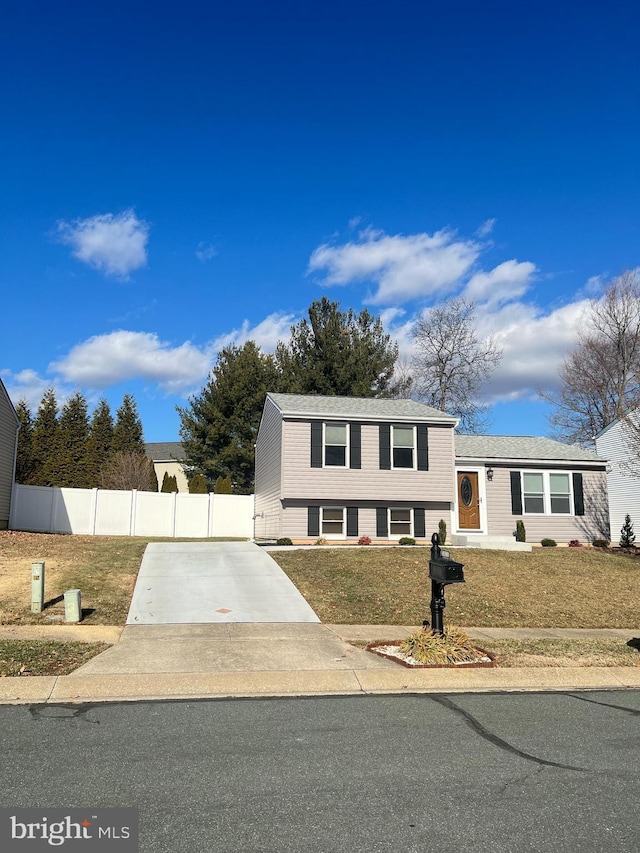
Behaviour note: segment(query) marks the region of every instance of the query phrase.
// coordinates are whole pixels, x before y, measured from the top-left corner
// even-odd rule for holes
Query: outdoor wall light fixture
[[[490,483],[493,479],[494,473],[493,468],[489,466],[486,470],[486,473],[487,479]]]

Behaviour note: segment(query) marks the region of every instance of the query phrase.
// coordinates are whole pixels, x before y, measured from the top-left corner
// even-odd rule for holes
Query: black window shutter
[[[428,453],[428,429],[426,424],[419,424],[417,427],[417,469],[423,471],[429,470]]]
[[[349,537],[358,537],[358,507],[347,507],[346,514],[347,512],[347,526],[346,535]]]
[[[351,423],[349,429],[350,452],[349,455],[351,469],[361,469],[361,423]]]
[[[322,468],[322,462],[323,425],[321,421],[311,421],[311,468]]]
[[[308,506],[308,536],[319,536],[320,532],[320,508],[316,506]]]
[[[521,477],[520,472],[519,471],[510,471],[511,493],[511,497],[512,515],[522,515],[522,509]]]
[[[422,538],[426,536],[425,511],[424,507],[419,507],[413,509],[414,519],[414,536]]]
[[[377,525],[376,536],[379,538],[388,538],[387,507],[376,507],[376,527]]]
[[[582,516],[585,514],[584,507],[583,478],[582,474],[578,472],[574,472],[572,476],[573,480],[574,506],[574,511],[576,516]]]
[[[381,470],[391,470],[391,428],[389,424],[379,424],[379,466]]]

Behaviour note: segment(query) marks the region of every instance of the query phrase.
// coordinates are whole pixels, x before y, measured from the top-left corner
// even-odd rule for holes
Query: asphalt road
[[[337,853],[424,851],[561,851],[637,853],[640,848],[640,690],[565,694],[482,694],[336,697],[58,706],[0,706],[0,804],[4,806],[75,807],[138,806],[140,813],[142,852],[195,853],[247,851]]]

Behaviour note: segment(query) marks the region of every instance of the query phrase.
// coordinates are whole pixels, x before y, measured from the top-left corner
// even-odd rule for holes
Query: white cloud
[[[248,340],[254,340],[259,347],[265,352],[273,352],[278,342],[282,340],[288,340],[291,326],[298,319],[292,314],[272,313],[252,328],[248,320],[244,320],[240,327],[217,337],[212,346],[218,351],[224,347],[232,345],[241,346]]]
[[[48,388],[53,387],[55,392],[57,401],[59,405],[69,396],[70,390],[57,381],[41,377],[35,370],[25,369],[16,373],[6,370],[0,371],[4,383],[12,402],[16,405],[21,398],[25,400],[32,413],[36,412],[44,393]]]
[[[218,254],[218,250],[213,244],[200,242],[195,253],[198,260],[204,263],[210,260]]]
[[[132,271],[145,265],[147,261],[147,253],[146,249],[149,233],[149,225],[145,221],[138,219],[133,210],[126,210],[116,215],[109,213],[69,222],[62,221],[58,223],[58,239],[64,244],[72,247],[74,257],[94,268],[103,271],[106,275],[126,279]]]
[[[532,278],[536,271],[536,266],[530,262],[519,262],[515,260],[509,260],[500,264],[488,272],[481,271],[473,275],[468,282],[463,295],[467,298],[476,302],[485,302],[491,305],[495,305],[507,301],[511,301],[523,295],[529,288]]]
[[[482,248],[478,242],[457,237],[456,233],[448,229],[442,229],[432,235],[427,233],[405,236],[400,235],[390,236],[380,231],[369,229],[360,233],[358,241],[338,246],[324,244],[315,249],[309,261],[308,272],[325,272],[323,283],[327,285],[344,285],[357,281],[370,281],[378,287],[370,300],[373,304],[396,304],[413,299],[450,291],[473,266]]]
[[[160,340],[157,334],[122,330],[103,335],[95,336],[77,345],[62,359],[51,363],[48,370],[60,374],[66,381],[90,388],[104,388],[117,383],[135,378],[141,378],[158,383],[161,388],[169,393],[182,393],[206,377],[212,365],[215,354],[212,346],[200,348],[188,342],[175,346]]]
[[[476,231],[476,237],[483,238],[487,236],[492,232],[496,222],[496,218],[489,218],[482,223]]]

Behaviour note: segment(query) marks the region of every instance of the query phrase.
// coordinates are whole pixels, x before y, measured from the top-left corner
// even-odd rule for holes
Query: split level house
[[[592,452],[543,438],[456,435],[454,417],[413,400],[331,397],[268,393],[256,442],[255,533],[256,540],[288,537],[295,543],[313,542],[320,538],[354,543],[366,535],[374,542],[389,542],[408,536],[426,544],[444,519],[450,544],[504,547],[519,547],[514,538],[517,520],[523,520],[529,544],[551,537],[561,544],[577,539],[584,543],[609,536],[605,462]]]
[[[9,525],[12,493],[14,480],[17,445],[17,440],[19,425],[18,417],[4,385],[0,378],[0,529],[7,529]]]

